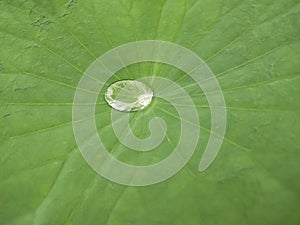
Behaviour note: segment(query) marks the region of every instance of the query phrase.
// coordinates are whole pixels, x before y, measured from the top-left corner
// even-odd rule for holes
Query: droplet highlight
[[[109,86],[106,91],[105,96],[106,101],[110,106],[116,110],[124,112],[130,112],[137,111],[141,110],[145,108],[151,103],[153,96],[153,92],[150,87],[143,83],[139,81],[135,80],[122,80],[114,83]]]

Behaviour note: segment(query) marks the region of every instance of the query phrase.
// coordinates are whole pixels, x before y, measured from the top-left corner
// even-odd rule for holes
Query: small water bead
[[[153,97],[153,92],[150,87],[143,83],[139,81],[135,80],[122,80],[114,83],[109,86],[106,91],[105,95],[105,99],[110,106],[116,110],[124,112],[129,112],[138,111],[143,109],[148,106],[151,102]]]

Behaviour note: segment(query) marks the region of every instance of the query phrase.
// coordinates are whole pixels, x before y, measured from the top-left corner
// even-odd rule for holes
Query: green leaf
[[[97,0],[71,1],[61,0],[42,1],[0,0],[0,176],[0,223],[4,225],[38,225],[65,224],[80,225],[185,224],[189,225],[258,224],[270,225],[281,224],[300,225],[299,207],[300,203],[299,161],[300,157],[300,123],[299,119],[300,105],[300,56],[300,5],[298,0],[257,1],[219,0],[138,0]],[[132,65],[122,69],[107,82],[105,88],[118,79],[135,79],[151,75],[167,77],[185,88],[197,106],[201,126],[200,139],[194,156],[181,171],[171,178],[161,183],[143,187],[124,186],[107,180],[99,175],[88,166],[78,150],[72,130],[72,104],[76,87],[83,73],[94,60],[112,48],[137,40],[162,40],[177,43],[191,50],[204,59],[216,76],[221,86],[226,100],[228,117],[226,134],[220,153],[212,165],[204,172],[198,172],[198,166],[210,133],[210,110],[205,96],[192,79],[179,70],[164,64],[146,62]],[[149,135],[148,124],[153,117],[161,116],[168,126],[167,137],[157,150],[145,153],[132,151],[118,141],[111,126],[110,113],[111,108],[104,102],[104,88],[100,93],[96,110],[96,119],[99,135],[103,135],[105,145],[118,159],[134,165],[143,165],[158,162],[170,154],[180,135],[180,121],[175,109],[165,101],[156,98],[145,110],[130,114],[131,129],[138,137],[145,138]]]

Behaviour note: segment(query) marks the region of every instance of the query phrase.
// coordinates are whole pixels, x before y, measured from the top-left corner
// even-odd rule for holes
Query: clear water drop
[[[131,112],[141,110],[148,106],[151,102],[153,97],[153,91],[145,84],[139,81],[135,80],[122,80],[114,83],[110,85],[106,91],[105,95],[105,99],[110,106],[116,110],[124,112]]]

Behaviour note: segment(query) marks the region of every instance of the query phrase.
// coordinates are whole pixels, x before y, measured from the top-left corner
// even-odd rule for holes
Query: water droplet
[[[149,87],[143,83],[139,81],[133,80],[121,80],[110,85],[106,91],[105,95],[105,99],[110,106],[115,109],[119,111],[126,112],[138,111],[143,109],[151,103],[153,95],[153,91]]]

